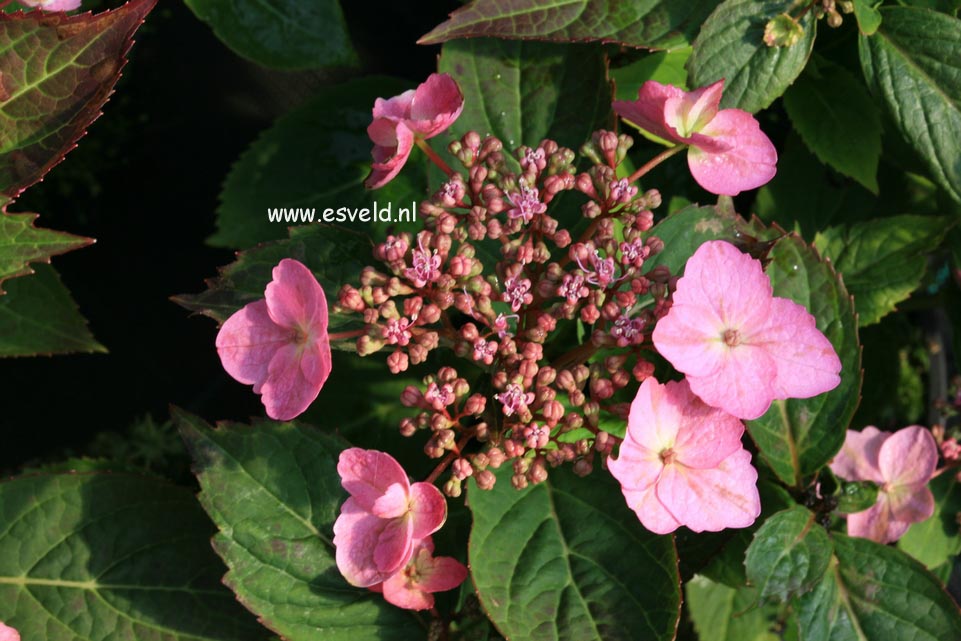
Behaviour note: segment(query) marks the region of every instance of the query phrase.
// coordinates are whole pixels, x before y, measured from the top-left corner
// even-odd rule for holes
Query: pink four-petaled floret
[[[870,539],[885,544],[898,540],[913,523],[923,521],[934,513],[934,497],[926,486],[934,474],[938,459],[938,448],[932,435],[927,429],[917,425],[904,428],[894,433],[882,432],[872,425],[859,432],[848,430],[844,445],[830,466],[835,475],[849,481],[871,481],[879,485],[877,501],[870,509],[846,516],[848,535]]]
[[[433,557],[434,545],[430,536],[414,543],[414,551],[407,565],[382,583],[370,586],[371,590],[383,593],[385,600],[398,607],[413,610],[427,610],[434,606],[434,593],[453,589],[460,585],[467,577],[467,568],[455,559],[450,557]]]
[[[66,11],[71,11],[80,8],[81,4],[81,0],[18,0],[19,3],[25,6],[40,8],[45,11],[53,12]],[[0,641],[2,641],[2,637],[0,637]]]
[[[737,109],[718,110],[724,83],[724,79],[688,93],[675,86],[648,81],[642,85],[635,101],[615,101],[612,108],[619,116],[658,137],[671,142],[689,145],[688,162],[692,176],[702,187],[713,193],[733,196],[743,191],[756,188],[770,181],[776,173],[777,152],[772,143],[761,130],[756,119],[750,113]]]
[[[276,420],[291,420],[306,410],[319,393],[331,372],[331,354],[328,333],[328,308],[324,291],[308,268],[296,260],[284,258],[272,271],[273,280],[266,286],[265,299],[250,303],[234,314],[223,324],[216,339],[217,350],[226,372],[241,383],[253,385],[255,393],[260,394],[268,416]]]
[[[625,499],[647,529],[658,534],[666,534],[683,525],[696,532],[746,527],[752,524],[760,513],[760,501],[756,483],[758,474],[751,464],[751,455],[743,447],[741,442],[744,426],[737,418],[703,403],[693,394],[685,381],[662,384],[650,377],[643,382],[630,408],[627,432],[616,459],[608,460],[609,471],[620,482]]]
[[[334,526],[337,567],[350,584],[360,587],[369,587],[385,581],[406,566],[413,555],[415,542],[436,532],[446,520],[447,508],[443,494],[432,484],[420,482],[411,484],[404,470],[393,457],[380,451],[351,448],[341,452],[337,468],[343,486],[350,495],[343,505]]]
[[[459,117],[464,105],[464,99],[455,81],[449,75],[434,73],[414,90],[409,90],[390,99],[377,98],[373,110],[373,119],[367,130],[374,145],[372,170],[365,182],[367,188],[376,189],[385,185],[397,175],[408,159],[416,138],[429,139],[444,131]]]
[[[754,419],[764,414],[774,399],[808,398],[835,388],[840,382],[841,363],[830,341],[817,329],[814,317],[801,305],[787,299],[774,297],[772,287],[759,262],[725,241],[710,241],[701,245],[687,263],[683,277],[678,280],[671,310],[654,326],[653,341],[656,349],[678,370],[685,374],[693,392],[709,405],[720,408],[742,419]]]

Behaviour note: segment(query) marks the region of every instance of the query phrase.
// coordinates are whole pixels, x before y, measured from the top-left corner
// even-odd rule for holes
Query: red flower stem
[[[352,338],[361,336],[367,333],[367,329],[357,329],[359,330],[354,330],[337,333],[328,334],[328,339],[332,341],[336,340],[340,340]]]
[[[415,143],[428,157],[439,168],[449,177],[453,177],[455,173],[439,155],[421,138],[415,138]]]
[[[643,176],[662,162],[674,155],[687,148],[687,145],[682,144],[667,149],[659,154],[643,165],[627,178],[628,183],[633,183]]]
[[[455,446],[434,469],[424,482],[429,483],[434,483],[438,477],[442,474],[453,461],[457,457],[473,436],[473,429],[464,434],[460,440]]]

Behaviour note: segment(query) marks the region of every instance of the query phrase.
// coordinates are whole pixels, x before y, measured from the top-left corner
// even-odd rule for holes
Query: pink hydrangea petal
[[[398,572],[385,581],[383,587],[383,593],[386,601],[397,607],[415,611],[428,610],[434,607],[435,599],[433,595],[421,589],[418,584],[412,582],[405,572]]]
[[[412,519],[408,517],[393,519],[379,519],[385,524],[380,531],[373,553],[373,559],[378,570],[386,575],[396,572],[405,566],[410,559],[413,550]]]
[[[434,73],[417,88],[411,106],[409,119],[406,124],[413,131],[426,139],[433,137],[447,129],[460,115],[464,106],[464,98],[456,82],[447,74]]]
[[[712,84],[678,96],[668,98],[665,102],[664,109],[664,118],[666,123],[672,127],[682,136],[689,136],[705,127],[716,115],[723,90],[724,81],[720,80]]]
[[[707,404],[720,409],[741,419],[750,420],[758,418],[767,411],[774,397],[773,384],[777,371],[775,363],[766,350],[750,345],[740,345],[731,349],[722,363],[722,367],[712,376],[700,377],[688,375],[687,379],[693,392]]]
[[[0,622],[0,641],[21,641],[20,633],[15,629]]]
[[[388,183],[400,172],[410,155],[414,141],[413,134],[404,123],[383,119],[375,119],[368,128],[368,133],[375,142],[372,153],[373,159],[371,174],[365,179],[365,186],[369,189],[377,189]],[[381,144],[376,141],[386,139],[389,143]]]
[[[657,534],[667,534],[672,532],[682,525],[664,505],[657,496],[656,485],[651,485],[645,490],[636,490],[622,486],[622,492],[626,500],[627,505],[635,512],[643,526],[650,531]]]
[[[430,593],[445,591],[456,588],[467,578],[468,570],[463,564],[451,557],[434,557],[426,567],[422,564],[418,564],[419,575],[418,586],[423,590]]]
[[[303,351],[300,365],[304,378],[319,390],[323,387],[332,370],[332,359],[330,345],[327,333],[324,331],[320,339],[303,346]]]
[[[408,488],[406,484],[392,483],[384,493],[376,499],[370,511],[376,516],[387,519],[400,517],[406,514],[409,510],[409,501]]]
[[[411,484],[410,491],[410,505],[412,524],[412,534],[415,539],[421,539],[427,537],[442,527],[447,517],[447,506],[445,498],[434,485],[422,482]]]
[[[268,367],[268,377],[261,387],[262,400],[268,416],[274,420],[283,421],[291,420],[304,412],[318,395],[321,389],[320,385],[305,376],[301,361],[306,348],[295,344],[287,344],[277,350]]]
[[[70,11],[80,8],[82,0],[20,0],[20,4],[31,7],[38,7],[46,11],[52,12],[59,11]],[[0,635],[0,641],[4,641],[3,637]]]
[[[372,114],[374,119],[386,119],[398,121],[406,119],[411,117],[411,109],[415,94],[415,90],[407,90],[401,94],[390,99],[376,98]]]
[[[922,483],[915,483],[896,486],[887,494],[892,514],[896,520],[911,523],[924,521],[933,515],[935,507],[934,497],[930,489],[925,485],[926,481]]]
[[[270,316],[277,325],[303,330],[316,338],[325,334],[328,322],[328,309],[325,293],[313,274],[306,266],[295,259],[282,259],[272,271],[272,280],[266,287],[265,296]]]
[[[291,331],[275,324],[269,315],[266,301],[261,300],[249,304],[229,317],[218,333],[216,340],[216,347],[223,366],[229,375],[241,383],[259,386],[254,390],[259,392],[259,387],[267,378],[270,363],[279,349],[288,344],[291,339]]]
[[[680,134],[668,124],[665,118],[665,107],[668,100],[674,98],[683,99],[685,93],[680,89],[671,85],[666,85],[653,81],[647,81],[640,87],[637,100],[633,101],[614,101],[612,105],[614,111],[622,118],[638,126],[648,132],[660,138],[671,141],[680,142],[681,138]]]
[[[730,144],[731,148],[720,153],[708,148],[691,147],[688,154],[689,169],[696,182],[711,193],[734,196],[743,191],[756,188],[769,182],[776,173],[777,152],[769,138],[762,132],[756,119],[749,113],[735,109],[727,109],[718,112],[708,125],[700,131],[701,135]]]
[[[751,464],[751,454],[742,448],[723,461],[715,468],[705,469],[692,469],[676,464],[666,466],[656,486],[657,497],[679,522],[696,532],[746,527],[754,523],[760,512],[760,500],[757,488],[757,472]]]
[[[611,474],[625,488],[630,488],[637,491],[645,490],[655,483],[663,467],[658,451],[650,450],[638,445],[630,439],[626,439],[621,445],[616,459],[608,458],[608,468]]]
[[[657,322],[652,335],[653,341],[659,353],[666,358],[679,370],[689,375],[700,376],[711,376],[721,368],[728,351],[722,340],[724,324],[712,307],[702,304],[691,305],[676,302],[668,314]]]
[[[892,435],[887,432],[882,432],[872,425],[859,432],[848,430],[841,450],[835,457],[830,466],[831,470],[842,479],[850,481],[870,481],[880,484],[884,483],[879,466],[879,454],[881,446]]]
[[[369,513],[353,498],[348,498],[341,508],[341,512],[334,524],[335,559],[339,570],[350,584],[360,587],[368,587],[385,581],[400,567],[405,566],[412,552],[412,540],[409,536],[409,519],[381,519]]]
[[[907,530],[912,525],[908,522],[895,519],[890,509],[890,504],[886,497],[879,496],[878,502],[871,508],[865,511],[848,515],[847,520],[847,532],[851,536],[869,539],[884,544],[890,543],[899,539]]]
[[[772,286],[759,261],[742,252],[729,242],[717,240],[703,243],[686,263],[683,277],[679,279],[673,299],[675,303],[710,307],[713,315],[719,319],[723,329],[733,327],[749,333],[766,322],[773,293]]]
[[[840,384],[841,362],[831,342],[817,329],[815,318],[801,305],[787,299],[776,297],[772,301],[766,324],[751,337],[752,342],[765,345],[767,352],[774,360],[778,369],[773,391],[776,398],[809,398],[833,389]]]
[[[895,486],[904,486],[912,484],[925,485],[931,478],[937,465],[939,450],[930,431],[920,426],[915,425],[898,430],[882,443],[878,456],[878,464],[882,479]]]
[[[677,462],[688,468],[704,469],[716,467],[724,460],[742,448],[743,423],[733,415],[705,404],[692,393],[686,381],[676,384],[684,390],[678,392],[677,402],[682,403],[684,408],[684,417],[677,435],[674,451]]]
[[[631,405],[628,421],[628,433],[631,440],[638,445],[657,454],[663,449],[673,447],[677,437],[677,433],[682,421],[684,409],[683,405],[677,402],[678,397],[684,397],[683,390],[679,389],[677,382],[670,382],[665,385],[652,378],[648,378],[641,385]]]
[[[391,456],[383,452],[358,448],[349,448],[342,451],[338,460],[337,471],[343,487],[363,510],[372,513],[376,501],[385,494],[393,486],[398,485],[406,489],[410,487],[406,473],[397,461]]]

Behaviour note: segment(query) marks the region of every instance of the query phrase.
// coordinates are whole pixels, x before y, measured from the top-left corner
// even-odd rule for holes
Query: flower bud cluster
[[[444,489],[449,496],[459,496],[463,480],[473,476],[480,488],[489,489],[496,479],[491,471],[506,463],[513,466],[512,484],[519,489],[546,480],[549,468],[570,462],[578,474],[589,474],[596,456],[609,454],[617,439],[602,429],[605,420],[625,421],[630,393],[616,401],[617,392],[652,375],[654,367],[646,358],[655,321],[667,314],[674,277],[664,265],[649,267],[648,261],[663,249],[662,241],[649,233],[661,197],[655,189],[642,193],[617,172],[633,141],[627,136],[598,130],[580,153],[594,164],[578,174],[575,153],[549,140],[508,154],[499,139],[470,132],[448,147],[464,170],[453,174],[420,209],[426,227],[418,233],[390,235],[373,252],[384,268],[365,267],[358,286],[344,285],[339,294],[339,308],[362,315],[367,331],[355,344],[361,356],[385,350],[389,369],[396,374],[424,361],[441,344],[469,363],[470,377],[446,366],[424,380],[423,387],[407,386],[400,400],[418,413],[400,422],[403,435],[430,432],[424,452],[452,470]],[[584,201],[577,216],[574,193],[565,195],[563,208],[553,206],[563,192],[580,192]]]

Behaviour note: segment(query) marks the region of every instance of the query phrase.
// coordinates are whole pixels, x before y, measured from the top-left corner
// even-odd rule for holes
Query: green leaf
[[[799,21],[805,32],[800,41],[789,47],[768,47],[763,40],[765,26],[769,20],[792,9],[795,4],[792,0],[724,0],[704,23],[693,45],[694,51],[688,63],[691,87],[701,87],[725,78],[725,87],[721,108],[739,108],[753,113],[765,108],[781,95],[802,71],[812,50],[816,32],[816,23],[810,11]]]
[[[208,24],[220,40],[237,54],[262,65],[275,69],[292,70],[347,66],[355,66],[359,60],[351,44],[342,10],[337,0],[268,0],[184,0],[199,19]]]
[[[191,452],[201,488],[200,502],[220,530],[214,537],[214,548],[230,568],[224,581],[263,624],[289,641],[406,641],[427,636],[409,613],[387,604],[381,595],[350,586],[335,567],[332,527],[345,496],[336,468],[338,454],[348,445],[344,440],[296,423],[257,422],[252,425],[226,424],[216,429],[186,412],[174,409],[174,417]]]
[[[882,22],[882,18],[881,14],[876,7],[880,2],[873,3],[869,0],[853,0],[854,12],[860,33],[865,36],[871,36],[876,32]]]
[[[735,589],[720,583],[716,583],[702,576],[697,576],[685,585],[686,606],[701,641],[780,641],[780,636],[774,631],[776,610],[771,606],[757,607],[759,597],[756,589],[744,587]]]
[[[686,45],[715,4],[714,0],[688,0],[684,2],[672,2],[668,0],[640,0],[636,2],[620,2],[613,0],[516,0],[506,3],[495,0],[475,0],[469,4],[451,13],[449,19],[421,38],[418,44],[437,44],[460,38],[488,37],[512,39],[529,39],[565,42],[576,41],[596,41],[646,48],[667,49]]]
[[[89,126],[98,116],[119,77],[134,34],[157,0],[132,0],[118,9],[97,14],[68,15],[61,13],[0,14],[0,186],[0,193],[13,198],[40,179],[70,151]]]
[[[2,286],[5,280],[34,273],[29,264],[41,262],[49,263],[52,256],[90,245],[94,240],[61,232],[34,227],[33,223],[39,215],[30,213],[18,214],[10,214],[0,210],[0,294],[4,294]]]
[[[861,482],[842,482],[836,497],[837,501],[837,512],[844,514],[851,514],[867,510],[873,506],[876,502],[879,489],[877,485],[869,481],[863,481]]]
[[[53,268],[47,265],[36,265],[36,274],[11,281],[8,285],[8,293],[0,298],[0,357],[46,355],[85,352],[104,352],[108,351],[94,339],[70,294]]]
[[[232,594],[220,584],[223,566],[208,546],[212,528],[190,491],[154,479],[122,474],[44,474],[21,477],[0,484],[0,620],[19,629],[24,640],[73,641],[80,639],[109,639],[113,641],[142,641],[149,638],[176,641],[239,641],[267,639],[263,629],[237,604]]]
[[[669,51],[653,52],[628,65],[611,70],[610,74],[615,83],[616,99],[630,101],[637,100],[639,89],[644,82],[651,80],[664,84],[669,84],[687,90],[687,73],[685,65],[692,52],[691,47],[685,47],[677,50]]]
[[[804,507],[796,505],[768,518],[755,534],[753,540],[746,553],[745,564],[749,583],[758,589],[760,598],[775,597],[782,602],[811,590],[822,578],[827,569],[833,553],[831,540],[824,528],[817,523],[815,515]]]
[[[819,61],[816,71],[810,66],[784,94],[784,105],[796,129],[807,146],[823,162],[856,180],[874,193],[878,192],[877,171],[881,150],[881,127],[879,110],[860,80],[842,67],[826,61]]]
[[[915,641],[941,641],[961,638],[961,616],[958,607],[935,578],[918,563],[898,550],[872,541],[835,534],[834,538],[835,556],[823,581],[813,590],[798,600],[800,638],[832,641],[890,639],[911,639]]]
[[[800,486],[803,478],[815,472],[829,462],[842,446],[847,428],[858,405],[862,378],[856,316],[853,303],[843,283],[828,262],[821,260],[815,251],[793,233],[779,240],[769,254],[770,262],[765,270],[772,282],[774,295],[792,300],[808,309],[815,318],[818,328],[832,343],[842,363],[841,382],[835,389],[812,398],[776,400],[767,413],[758,419],[747,422],[747,427],[761,454],[781,480],[790,485]]]
[[[645,261],[645,269],[662,265],[666,265],[674,275],[681,275],[688,260],[704,242],[721,239],[732,241],[741,236],[747,225],[739,216],[730,212],[726,212],[715,206],[702,206],[692,205],[670,214],[658,223],[648,232],[648,236],[655,236],[664,242],[664,250]]]
[[[364,189],[363,181],[370,171],[372,143],[365,131],[371,120],[371,110],[376,97],[389,97],[410,88],[407,82],[385,77],[367,77],[330,88],[278,120],[247,149],[231,170],[220,196],[221,203],[217,213],[217,230],[207,241],[219,247],[246,248],[265,241],[286,238],[288,227],[306,221],[276,222],[269,219],[268,212],[277,209],[314,209],[314,221],[346,224],[367,230],[371,223],[361,218],[362,210],[390,208],[392,217],[399,217],[399,208],[412,208],[412,202],[424,197],[427,182],[422,163],[411,162],[391,183],[374,193]]]
[[[947,217],[937,217],[904,215],[825,229],[815,237],[815,246],[822,255],[832,261],[854,299],[860,325],[865,326],[878,322],[887,314],[896,309],[897,304],[907,299],[920,284],[927,267],[927,254],[937,246],[954,222]]]
[[[797,230],[805,239],[812,240],[815,233],[834,223],[877,217],[878,202],[867,190],[852,181],[846,181],[834,171],[819,162],[795,133],[791,132],[786,139],[783,149],[779,151],[778,172],[773,180],[759,189],[754,207],[758,216],[766,222],[775,222],[785,228]]]
[[[340,287],[346,283],[357,282],[361,269],[370,262],[372,248],[368,239],[347,229],[325,225],[315,224],[290,229],[290,239],[268,243],[238,253],[236,262],[220,269],[220,276],[207,280],[208,290],[199,294],[176,296],[173,300],[189,310],[203,314],[221,322],[248,303],[264,298],[265,286],[271,281],[273,268],[284,258],[295,258],[310,268],[324,289],[330,307],[334,304]],[[332,313],[330,327],[334,329],[342,324],[336,315]]]
[[[931,517],[922,522],[913,524],[897,543],[899,548],[919,561],[932,570],[953,560],[955,556],[961,552],[961,535],[957,518],[961,510],[961,487],[953,474],[943,474],[930,482],[929,486],[935,497],[935,510]]]
[[[469,551],[471,572],[481,603],[502,635],[515,641],[566,640],[574,641],[673,640],[678,621],[680,598],[677,558],[671,537],[647,533],[625,502],[618,485],[607,473],[597,472],[589,478],[578,478],[567,468],[552,469],[549,480],[517,492],[511,485],[512,466],[506,465],[496,471],[497,483],[491,491],[480,491],[472,480],[467,498],[474,518]]]
[[[470,130],[497,136],[509,150],[524,144],[536,146],[543,138],[551,138],[563,146],[576,149],[587,140],[592,132],[608,122],[611,109],[610,87],[606,77],[606,62],[601,48],[588,45],[568,45],[484,39],[456,40],[444,45],[438,67],[456,79],[465,96],[464,110],[450,130],[457,137]]]
[[[883,8],[884,23],[872,37],[860,36],[859,47],[862,69],[873,92],[881,98],[889,115],[905,138],[924,160],[933,179],[956,200],[961,201],[961,119],[961,20],[929,10],[906,7]]]

